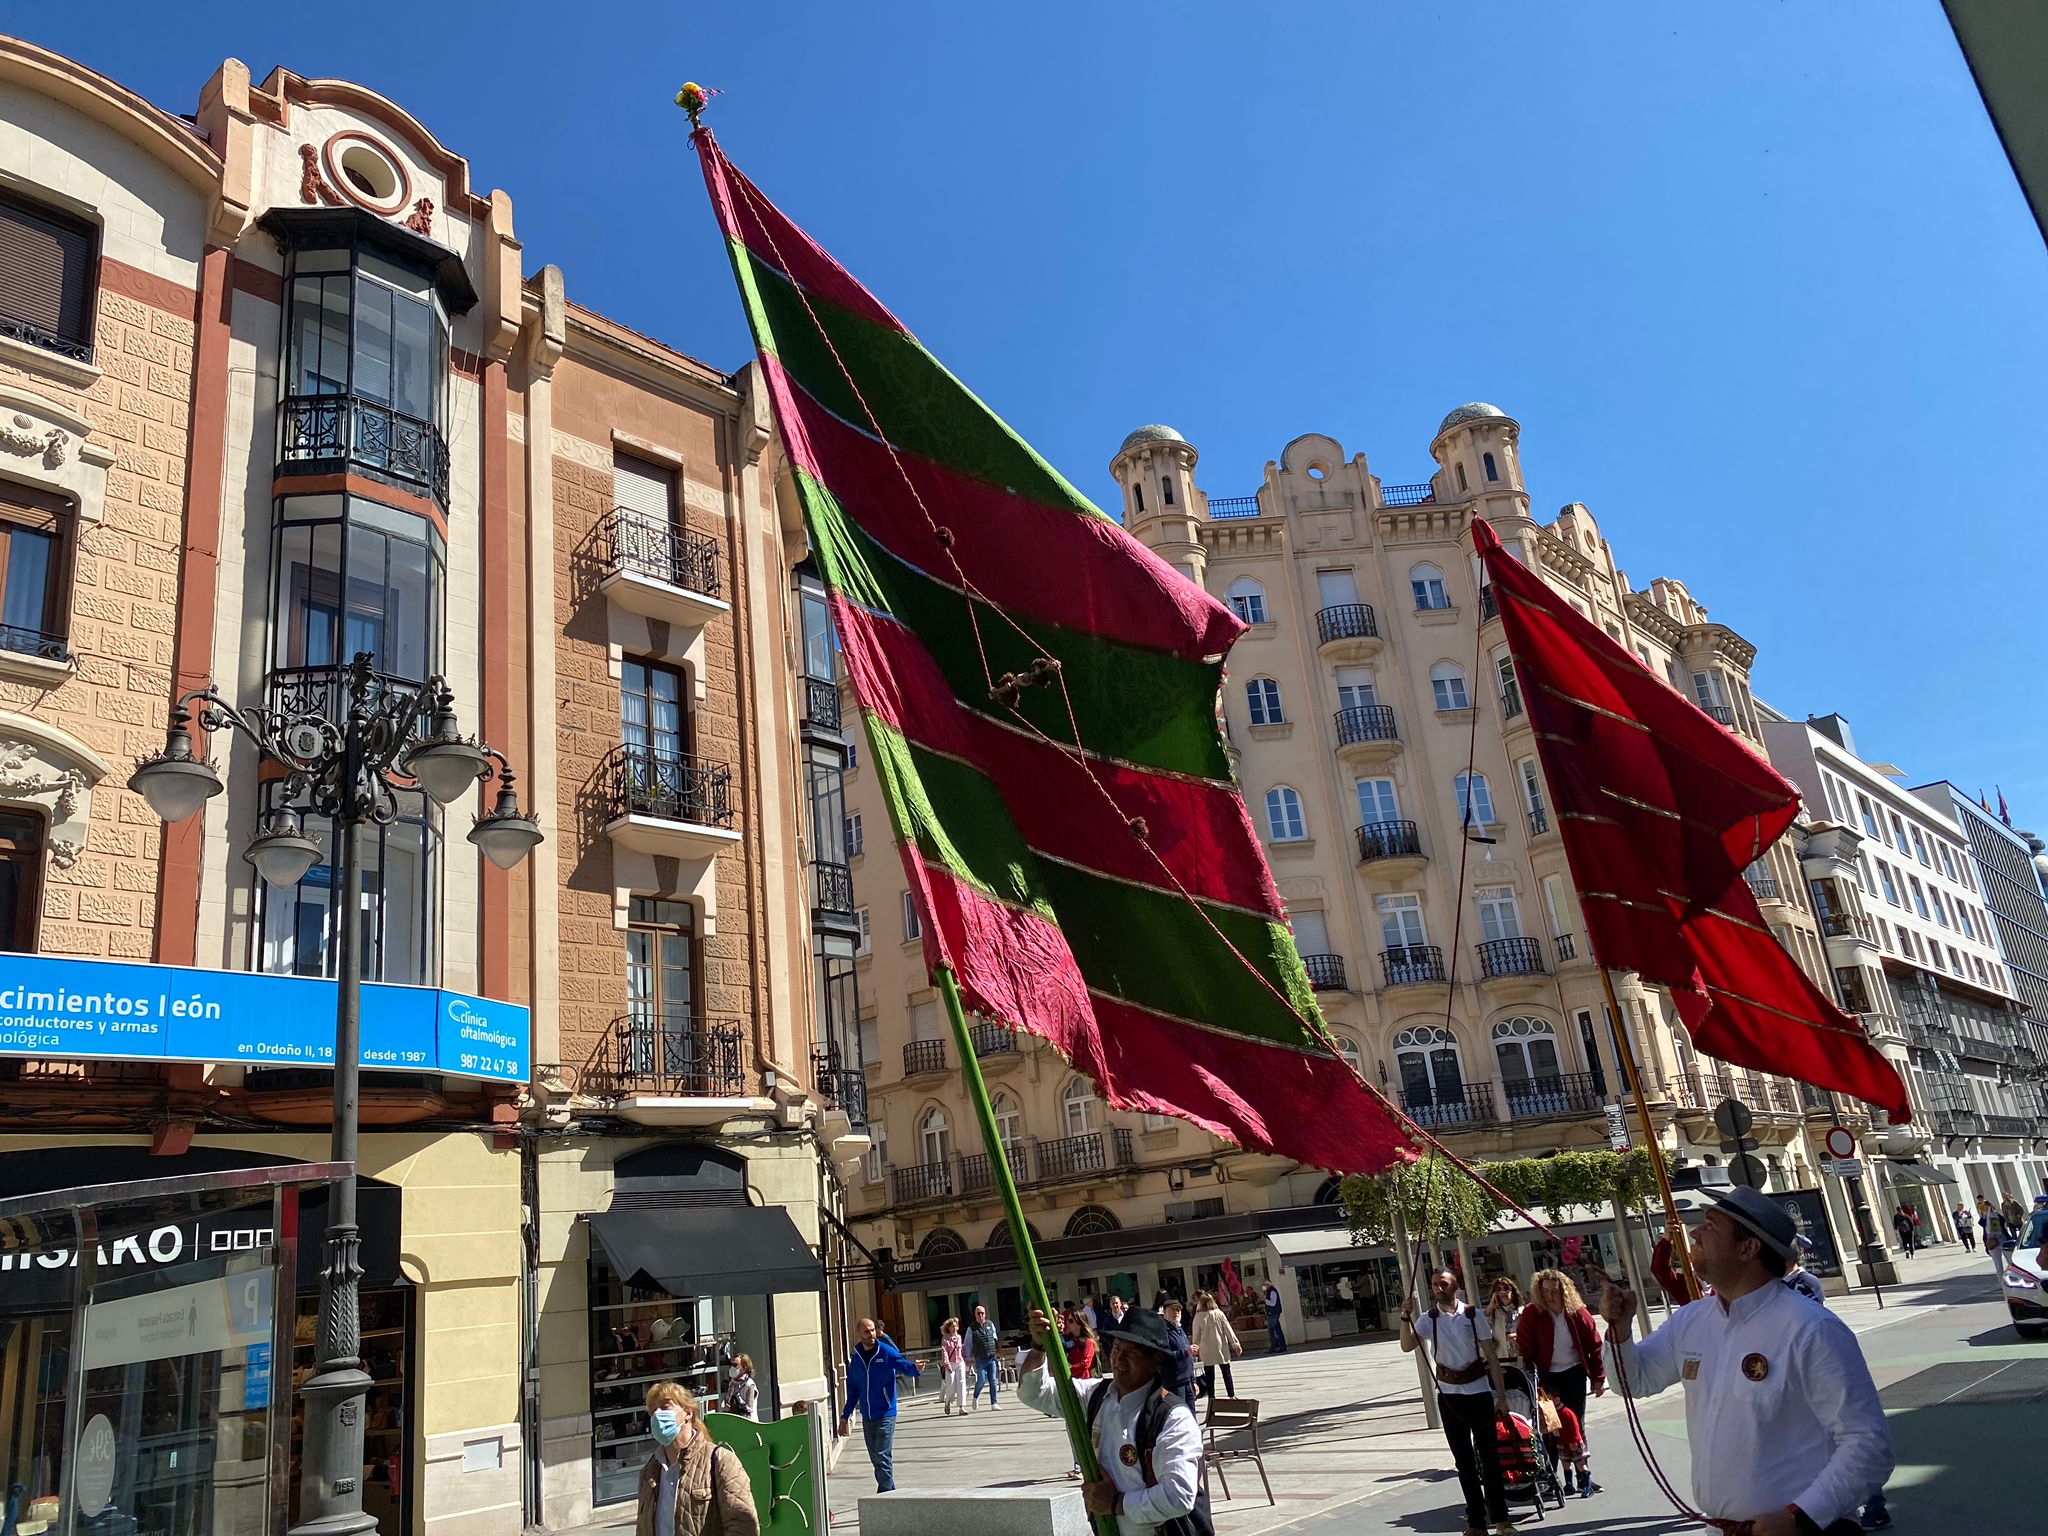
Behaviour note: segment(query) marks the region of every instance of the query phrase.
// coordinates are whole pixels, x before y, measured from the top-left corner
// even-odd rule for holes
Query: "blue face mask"
[[[650,1428],[658,1443],[665,1447],[674,1443],[681,1435],[682,1425],[677,1412],[669,1407],[654,1411],[650,1418]]]

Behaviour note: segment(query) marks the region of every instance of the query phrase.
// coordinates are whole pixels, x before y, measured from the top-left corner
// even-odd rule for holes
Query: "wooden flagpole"
[[[967,1093],[979,1126],[995,1187],[1001,1199],[1023,1280],[1027,1306],[1038,1307],[1053,1324],[1054,1333],[1039,1342],[1055,1382],[1074,1455],[1086,1482],[1097,1482],[1102,1476],[1081,1405],[1057,1331],[1055,1309],[1038,1264],[1016,1184],[996,1122],[951,967],[942,963],[934,972],[947,1011]],[[1092,1519],[1099,1536],[1116,1536],[1118,1525],[1114,1515],[1097,1515]]]
[[[1630,1024],[1619,1003],[1610,971],[1599,959],[1596,949],[1593,955],[1602,979],[1621,1068],[1630,1090],[1667,1218],[1667,1233],[1683,1273],[1696,1295],[1700,1289],[1692,1264],[1687,1237],[1676,1206],[1674,1193],[1651,1118],[1630,1034]],[[1588,949],[1592,949],[1591,923],[1587,923]],[[1586,917],[1582,901],[1582,920]]]

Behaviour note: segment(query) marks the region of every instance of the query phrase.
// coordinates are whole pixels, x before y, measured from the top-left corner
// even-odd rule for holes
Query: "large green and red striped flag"
[[[1332,1051],[1219,734],[1216,706],[1224,653],[1244,626],[1098,510],[928,353],[883,305],[756,190],[702,129],[694,137],[736,273],[904,863],[923,914],[927,963],[951,965],[968,1006],[1046,1039],[1123,1109],[1179,1115],[1241,1144],[1337,1171],[1375,1171],[1410,1154],[1412,1132]]]

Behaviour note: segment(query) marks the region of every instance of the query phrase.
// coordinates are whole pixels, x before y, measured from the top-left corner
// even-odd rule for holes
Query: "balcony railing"
[[[1425,504],[1434,500],[1433,484],[1428,482],[1380,487],[1382,504],[1388,507],[1405,507]]]
[[[425,491],[445,506],[449,491],[449,453],[438,426],[356,395],[288,395],[280,404],[279,466],[309,467],[328,463],[366,470],[397,483]]]
[[[994,1183],[991,1161],[986,1153],[967,1154],[960,1158],[959,1188],[962,1195],[973,1194],[993,1189]],[[1020,1184],[1031,1183],[1030,1159],[1033,1142],[1019,1140],[1004,1144],[1004,1157],[1014,1181]]]
[[[1000,1025],[988,1022],[979,1022],[970,1026],[970,1039],[977,1059],[1004,1054],[1014,1054],[1017,1050],[1017,1037],[1015,1032]]]
[[[844,1065],[844,1059],[837,1050],[812,1052],[814,1082],[819,1096],[826,1108],[842,1110],[855,1127],[865,1127],[867,1123],[867,1087],[865,1074],[861,1070]]]
[[[1544,836],[1549,830],[1549,820],[1546,808],[1538,806],[1525,808],[1531,837]]]
[[[812,908],[814,912],[850,915],[855,911],[853,879],[850,868],[845,864],[823,861],[812,861],[813,891]]]
[[[2038,1134],[2038,1123],[2029,1117],[1993,1113],[1983,1116],[1988,1134],[2026,1137]]]
[[[1364,863],[1383,859],[1422,857],[1416,824],[1408,820],[1392,820],[1365,824],[1356,829],[1359,862]]]
[[[1249,496],[1222,498],[1210,497],[1207,502],[1210,518],[1214,520],[1225,520],[1255,517],[1259,515],[1258,499],[1256,495]]]
[[[954,1162],[947,1160],[906,1167],[895,1167],[890,1170],[891,1202],[899,1205],[953,1197],[957,1186]]]
[[[1870,941],[1873,936],[1869,920],[1863,915],[1829,911],[1821,914],[1820,925],[1824,934],[1829,937],[1859,937]]]
[[[2017,1060],[2017,1053],[2013,1047],[2001,1041],[1996,1041],[1970,1035],[1966,1033],[1959,1033],[1956,1039],[1955,1047],[1957,1054],[1978,1059],[2010,1064]]]
[[[1705,713],[1721,725],[1732,728],[1736,722],[1735,713],[1731,706],[1716,704],[1709,704],[1701,706]]]
[[[611,788],[610,816],[638,815],[705,826],[730,827],[734,818],[731,796],[731,770],[726,766],[696,757],[635,744],[621,744],[606,757],[603,773]]]
[[[1437,945],[1389,947],[1382,953],[1383,971],[1386,987],[1422,984],[1442,984],[1446,979],[1441,950]]]
[[[1135,1162],[1132,1134],[1128,1128],[1114,1127],[1106,1130],[1041,1142],[1037,1145],[1037,1180],[1045,1181],[1132,1166]]]
[[[1503,1083],[1503,1094],[1508,1116],[1512,1119],[1558,1118],[1599,1112],[1608,1097],[1594,1075],[1588,1072],[1574,1072]]]
[[[315,714],[340,726],[350,707],[348,667],[332,664],[307,667],[274,668],[267,674],[267,705],[272,711],[288,715]],[[409,698],[418,693],[421,683],[379,672],[371,674],[377,687],[387,695]]]
[[[944,1071],[946,1066],[945,1042],[935,1039],[907,1041],[903,1048],[903,1072],[906,1077],[919,1074]]]
[[[81,363],[92,364],[94,354],[93,343],[88,339],[76,339],[63,337],[24,320],[0,313],[0,335]]]
[[[1749,1071],[1729,1068],[1707,1069],[1694,1068],[1688,1075],[1683,1096],[1690,1107],[1710,1112],[1724,1099],[1734,1098],[1755,1112],[1796,1116],[1800,1110],[1797,1097],[1786,1083]]]
[[[1547,974],[1540,940],[1528,937],[1514,937],[1480,942],[1476,947],[1483,978]]]
[[[39,631],[14,625],[0,625],[0,650],[16,653],[68,666],[73,659],[68,649],[68,640],[65,635]]]
[[[1330,990],[1347,990],[1347,984],[1344,959],[1340,954],[1303,954],[1302,959],[1312,989],[1319,991]]]
[[[1429,1129],[1452,1129],[1495,1123],[1496,1117],[1490,1083],[1466,1083],[1454,1092],[1439,1092],[1426,1097],[1404,1095],[1403,1110],[1416,1124]]]
[[[636,1093],[675,1097],[733,1098],[743,1095],[746,1084],[744,1028],[739,1020],[698,1017],[656,1017],[630,1013],[614,1020],[615,1056],[611,1091],[620,1095]]]
[[[842,723],[842,707],[839,687],[835,681],[807,676],[803,678],[805,703],[803,723],[816,729],[838,731]]]
[[[1779,899],[1779,889],[1774,876],[1769,871],[1745,870],[1744,879],[1754,896],[1760,901],[1774,901]]]
[[[1498,617],[1498,603],[1494,587],[1490,582],[1480,585],[1479,594],[1481,617],[1482,623],[1494,620]]]
[[[594,535],[606,574],[629,571],[709,598],[719,594],[718,549],[714,539],[693,534],[666,519],[616,506],[601,521]]]
[[[1393,708],[1386,705],[1370,705],[1338,710],[1335,715],[1335,725],[1340,744],[1379,740],[1399,740]]]
[[[1555,942],[1556,955],[1560,964],[1574,961],[1577,957],[1575,936],[1571,934],[1564,934],[1556,937]]]
[[[1350,603],[1321,608],[1317,615],[1319,643],[1328,643],[1336,640],[1358,638],[1377,638],[1376,618],[1370,604]]]

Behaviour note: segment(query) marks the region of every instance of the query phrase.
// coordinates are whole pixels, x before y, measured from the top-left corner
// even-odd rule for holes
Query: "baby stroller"
[[[1535,1387],[1526,1373],[1515,1365],[1502,1363],[1502,1377],[1511,1417],[1509,1422],[1496,1426],[1505,1498],[1510,1507],[1525,1505],[1533,1507],[1539,1520],[1543,1518],[1545,1502],[1560,1510],[1566,1501],[1560,1479],[1545,1446],[1541,1430],[1541,1419]]]

